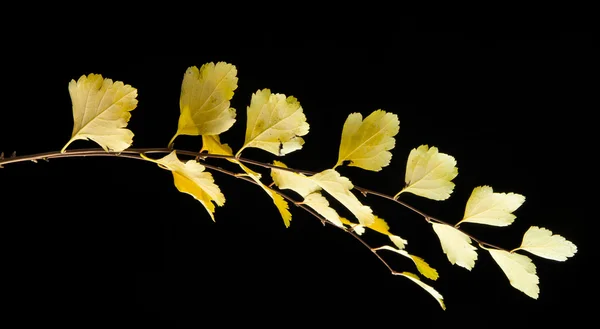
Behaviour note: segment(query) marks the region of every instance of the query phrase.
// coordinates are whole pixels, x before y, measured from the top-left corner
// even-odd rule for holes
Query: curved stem
[[[179,154],[194,157],[207,158],[230,159],[266,168],[281,170],[297,173],[312,175],[316,174],[316,172],[278,166],[250,159],[228,155],[220,155],[183,150],[166,148],[133,148],[127,149],[121,152],[107,152],[100,148],[92,148],[88,149],[68,150],[63,154],[59,151],[55,151],[23,156],[15,156],[14,152],[10,157],[5,158],[3,152],[0,156],[0,169],[3,165],[22,162],[55,159],[60,158],[96,156],[108,156],[129,158],[141,160],[140,153],[152,153],[165,154],[174,151]],[[455,228],[479,244],[501,250],[510,251],[508,250],[481,240],[446,222],[428,215],[424,212],[413,207],[404,202],[386,194],[358,186],[353,187],[364,195],[371,194],[395,202],[416,213],[423,217],[428,222],[434,222],[447,225]],[[254,184],[258,184],[251,179],[215,166],[206,165],[208,168],[252,182]],[[278,191],[274,191],[304,209],[323,221],[323,219],[311,209],[291,199]],[[345,230],[347,232],[355,235],[353,231]],[[329,223],[326,219],[324,222]]]

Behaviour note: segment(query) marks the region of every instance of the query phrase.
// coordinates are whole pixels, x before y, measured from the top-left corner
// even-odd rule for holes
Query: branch
[[[179,154],[193,157],[204,158],[231,159],[265,168],[289,171],[290,172],[312,175],[316,174],[316,172],[291,168],[281,167],[274,165],[240,157],[202,153],[184,150],[164,148],[132,148],[119,152],[107,152],[100,148],[92,148],[88,149],[68,150],[63,153],[56,151],[23,156],[18,156],[13,152],[10,158],[4,158],[4,152],[0,156],[0,169],[3,165],[29,161],[36,162],[39,160],[45,160],[61,158],[96,156],[108,156],[130,158],[144,160],[138,155],[141,153],[151,153],[166,154],[175,151]],[[400,200],[396,199],[389,195],[355,185],[354,188],[366,196],[370,194],[395,202],[418,214],[424,218],[428,223],[432,221],[442,224],[451,226],[458,230],[479,244],[483,245],[496,249],[507,251],[509,250],[481,240],[446,222],[428,215],[424,212],[413,207]],[[236,177],[249,181],[256,184],[253,180],[221,168],[207,165],[207,167],[227,174],[232,174]],[[320,220],[324,221],[320,216],[307,207],[274,190],[288,200],[317,216]],[[349,233],[355,234],[351,231],[346,231]]]
[[[118,152],[107,152],[102,149],[91,149],[69,150],[64,153],[56,151],[16,157],[14,152],[10,158],[4,158],[3,152],[0,157],[0,169],[3,165],[31,161],[35,163],[39,160],[43,160],[47,161],[51,159],[77,157],[98,157],[102,156],[117,157],[146,161],[140,154],[145,153],[171,153],[174,149],[162,148],[134,148]],[[327,220],[317,213],[312,209],[301,202],[295,200],[279,190],[272,190],[288,201],[312,215],[323,223],[323,225],[328,224],[349,234],[373,253],[392,274],[397,273],[380,255],[351,229],[337,226]],[[260,187],[259,183],[244,175],[215,166],[204,163],[201,163],[207,168],[251,183]],[[231,159],[236,159],[235,157],[207,154],[203,154],[199,157]],[[198,156],[197,152],[182,150],[174,150],[179,154],[195,157]],[[237,158],[237,160],[255,165],[264,166],[268,164],[248,159],[243,159]],[[291,170],[289,171],[299,172],[299,170]]]

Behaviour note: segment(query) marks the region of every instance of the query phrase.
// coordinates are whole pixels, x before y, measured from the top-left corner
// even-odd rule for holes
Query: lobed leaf
[[[142,153],[141,156],[146,160],[157,163],[162,168],[171,171],[173,174],[175,187],[182,193],[190,194],[204,206],[214,222],[214,216],[215,208],[214,203],[219,206],[223,206],[225,202],[225,198],[216,184],[215,184],[211,173],[203,171],[206,168],[194,160],[190,160],[184,163],[177,158],[176,151],[172,151],[169,155],[157,160],[149,158]]]
[[[443,224],[434,223],[432,222],[433,229],[440,241],[443,251],[447,256],[451,264],[455,264],[464,268],[470,270],[474,267],[477,256],[476,249],[478,249],[471,244],[471,239],[466,234],[451,226]]]
[[[180,105],[180,114],[177,131],[168,145],[171,146],[176,137],[180,135],[196,136],[201,135],[217,135],[226,131],[235,123],[236,111],[230,107],[230,101],[237,86],[237,70],[235,66],[224,62],[203,64],[199,70],[196,66],[189,67],[185,72],[181,88]]]
[[[531,298],[537,299],[539,295],[539,279],[536,273],[536,267],[530,258],[526,256],[501,250],[493,249],[487,249],[493,258],[508,278],[511,285],[515,288],[523,292]]]
[[[520,250],[525,250],[537,256],[558,261],[564,261],[568,258],[574,256],[577,251],[577,246],[560,235],[553,234],[550,230],[543,228],[532,226],[528,230],[524,235],[521,246],[513,251]]]
[[[88,76],[82,75],[77,81],[71,80],[68,87],[71,99],[74,122],[72,137],[61,150],[62,154],[74,140],[92,140],[99,144],[105,151],[120,152],[131,146],[134,134],[131,130],[125,129],[131,116],[130,112],[137,107],[137,89],[118,81],[114,82],[110,79],[104,79],[100,74],[89,74]]]
[[[241,149],[237,152],[236,156],[239,156],[244,149],[250,147],[259,148],[278,156],[282,156],[302,148],[304,141],[300,136],[306,135],[309,130],[309,125],[306,120],[303,110],[296,98],[291,96],[287,97],[282,94],[272,94],[269,89],[263,89],[258,91],[252,95],[251,103],[247,110],[248,115],[245,142]]]
[[[492,187],[488,186],[480,186],[475,188],[467,202],[463,219],[455,225],[458,227],[461,223],[476,223],[495,226],[507,226],[513,223],[516,216],[511,213],[517,209],[524,203],[525,199],[523,195],[512,193],[494,193]]]
[[[389,151],[394,148],[395,144],[394,136],[399,132],[399,120],[397,115],[380,110],[376,110],[366,117],[363,122],[361,113],[354,113],[350,114],[344,124],[342,134],[338,158],[335,168],[349,161],[348,166],[353,166],[372,171],[379,171],[384,167],[389,165],[392,155]]]
[[[456,160],[448,154],[440,153],[436,147],[429,148],[428,145],[422,145],[417,148],[411,150],[408,158],[405,176],[405,180],[406,186],[393,197],[396,198],[402,193],[406,192],[434,200],[440,201],[448,199],[453,191],[455,185],[451,180],[457,176],[458,172],[456,165]]]

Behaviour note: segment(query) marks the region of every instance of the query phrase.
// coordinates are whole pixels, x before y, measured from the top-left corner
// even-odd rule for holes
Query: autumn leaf
[[[539,279],[536,273],[536,267],[530,258],[526,256],[501,250],[486,248],[508,278],[511,285],[515,288],[523,292],[532,298],[537,299],[539,295],[539,286],[538,288]]]
[[[462,223],[476,223],[497,226],[507,226],[511,224],[517,216],[511,214],[524,203],[525,199],[523,195],[512,193],[494,193],[492,187],[488,186],[479,186],[474,189],[467,203],[463,219],[454,226],[458,227]]]
[[[252,170],[241,163],[239,163],[240,167],[245,171],[249,178],[253,179],[272,199],[280,214],[285,224],[286,228],[290,226],[292,216],[289,210],[289,206],[286,200],[279,194],[267,186],[263,183],[262,183],[260,175]]]
[[[177,132],[168,144],[171,146],[176,137],[180,135],[196,136],[201,135],[217,135],[228,130],[235,122],[236,113],[234,108],[230,108],[230,101],[237,86],[236,67],[228,63],[220,62],[215,64],[211,62],[203,65],[199,70],[196,66],[189,67],[185,72],[181,88],[180,103],[180,114]]]
[[[370,207],[362,205],[362,204],[351,191],[353,186],[349,179],[342,176],[333,169],[329,169],[311,176],[279,169],[272,168],[271,173],[273,180],[278,187],[282,189],[291,189],[303,197],[320,190],[324,190],[330,195],[341,203],[355,215],[358,219],[360,224],[365,225],[370,224],[374,222],[374,216]],[[276,166],[287,168],[287,166],[279,161],[274,161]],[[334,224],[342,224],[337,219]]]
[[[311,180],[318,185],[330,195],[336,199],[355,215],[360,224],[368,226],[374,222],[374,216],[370,207],[363,205],[351,191],[353,189],[353,185],[349,179],[340,175],[339,173],[332,169],[328,169],[311,176]]]
[[[436,299],[436,300],[445,311],[446,308],[443,300],[443,296],[437,291],[432,287],[428,285],[421,281],[417,275],[409,272],[403,272],[401,273],[396,273],[396,275],[400,275],[405,277],[417,284],[424,289]]]
[[[231,147],[227,144],[221,144],[219,135],[202,135],[202,139],[203,143],[200,152],[208,152],[209,154],[224,155],[229,156],[233,155]],[[232,162],[238,163],[236,160]],[[227,159],[230,160],[232,159]]]
[[[300,136],[306,135],[309,130],[309,125],[306,120],[303,110],[296,98],[291,96],[287,97],[282,94],[272,94],[269,89],[264,89],[258,91],[252,95],[251,103],[247,110],[247,124],[245,142],[241,149],[235,154],[238,158],[243,149],[251,147],[259,148],[278,156],[282,156],[294,151],[301,149],[304,141]]]
[[[337,226],[342,227],[343,225],[337,212],[329,206],[329,203],[325,197],[318,192],[322,188],[310,178],[302,174],[284,170],[272,169],[271,172],[271,176],[275,184],[281,189],[289,189],[294,191],[304,198],[303,203],[310,207],[327,220]],[[285,168],[288,167],[282,162],[278,161],[274,161],[274,165]]]
[[[455,185],[451,180],[457,176],[458,172],[456,165],[456,160],[448,154],[440,153],[436,147],[429,148],[428,145],[421,145],[416,149],[412,149],[409,155],[406,168],[405,179],[406,186],[393,197],[396,198],[402,193],[406,192],[434,200],[440,201],[448,199],[453,190]]]
[[[303,203],[310,207],[327,220],[335,225],[339,227],[343,227],[343,225],[338,214],[334,209],[330,207],[329,203],[325,197],[318,192],[314,192],[305,196]]]
[[[137,90],[129,85],[125,85],[120,81],[114,82],[110,79],[104,79],[100,74],[89,74],[88,76],[82,75],[77,81],[71,80],[68,87],[72,103],[74,124],[71,138],[60,152],[65,153],[66,149],[73,141],[90,139],[96,142],[106,151],[121,152],[130,146],[134,135],[131,130],[125,129],[131,116],[130,112],[137,107]]]
[[[558,261],[564,261],[568,258],[574,256],[577,251],[577,246],[560,235],[553,234],[549,229],[532,226],[528,230],[524,235],[521,246],[513,251],[520,250],[525,250],[537,256]]]
[[[404,249],[406,245],[407,243],[408,245],[408,241],[396,235],[390,234],[388,236],[391,241],[400,249]]]
[[[179,160],[176,154],[176,151],[172,151],[169,155],[157,160],[149,158],[142,153],[141,156],[146,160],[156,163],[162,168],[171,171],[173,174],[175,187],[181,192],[192,195],[197,200],[204,206],[214,222],[214,216],[215,208],[214,203],[219,206],[223,206],[225,202],[225,198],[216,184],[215,184],[211,173],[204,171],[205,167],[194,160],[190,160],[184,163]]]
[[[355,230],[360,227],[361,231],[366,227],[377,232],[388,236],[391,242],[392,242],[400,249],[404,249],[406,244],[408,244],[408,241],[396,235],[392,234],[389,230],[389,226],[385,220],[377,216],[374,216],[374,220],[372,224],[365,226],[360,224],[354,223],[344,218],[342,219],[342,223],[349,226]]]
[[[407,251],[389,246],[382,246],[373,250],[386,250],[394,252],[399,254],[412,260],[420,273],[426,277],[432,280],[438,280],[439,276],[438,272],[427,263],[423,258],[409,254]]]
[[[285,170],[281,170],[273,168],[271,171],[271,176],[275,184],[281,189],[288,189],[292,190],[297,193],[304,198],[308,195],[312,193],[321,189],[320,186],[309,177],[303,174],[289,171]],[[289,168],[283,162],[279,161],[275,161],[272,163],[276,166],[284,168]]]
[[[440,241],[443,251],[447,256],[451,264],[455,264],[464,268],[470,270],[474,267],[477,256],[476,249],[478,249],[471,244],[471,239],[466,234],[451,226],[443,224],[432,223],[433,228]]]
[[[363,122],[361,113],[353,113],[349,115],[343,126],[342,135],[339,152],[338,160],[334,168],[344,164],[349,161],[348,166],[353,166],[372,171],[379,171],[384,167],[389,165],[392,155],[389,151],[394,148],[395,144],[394,136],[399,132],[399,121],[397,115],[380,110],[376,110],[366,117]]]

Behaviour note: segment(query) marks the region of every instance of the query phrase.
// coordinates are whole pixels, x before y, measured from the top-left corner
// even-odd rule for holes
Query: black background
[[[267,195],[255,186],[215,172],[213,176],[228,200],[212,222],[203,207],[190,196],[177,192],[170,174],[153,164],[113,158],[75,158],[9,165],[0,170],[3,246],[4,297],[10,302],[7,311],[25,324],[33,320],[77,324],[104,322],[126,324],[131,327],[200,327],[207,323],[318,324],[326,322],[384,324],[432,324],[436,319],[453,325],[468,322],[488,326],[495,324],[578,322],[588,316],[591,305],[583,300],[595,280],[583,264],[592,252],[584,246],[589,221],[596,221],[585,196],[595,174],[590,128],[592,108],[583,101],[592,89],[586,86],[588,41],[556,20],[489,22],[484,19],[435,27],[410,19],[375,28],[367,33],[309,33],[285,38],[263,34],[241,36],[222,47],[208,41],[197,46],[139,51],[111,44],[104,53],[97,44],[62,50],[13,47],[4,63],[3,104],[0,119],[0,151],[22,155],[58,150],[71,138],[72,118],[67,82],[92,72],[137,87],[139,103],[128,126],[135,134],[133,147],[165,147],[176,130],[181,81],[186,67],[224,60],[238,67],[239,86],[232,101],[239,121],[220,138],[237,150],[243,143],[247,107],[252,93],[263,88],[299,98],[311,127],[304,148],[281,159],[290,167],[319,171],[335,165],[343,123],[350,112],[367,115],[378,108],[398,114],[401,124],[390,166],[377,173],[344,167],[338,170],[358,185],[394,195],[402,187],[406,160],[411,149],[427,143],[457,158],[459,171],[453,196],[443,203],[407,195],[402,199],[436,217],[454,223],[461,218],[465,203],[475,185],[491,185],[496,191],[521,193],[527,197],[514,224],[506,228],[464,225],[466,231],[486,241],[509,248],[518,247],[523,233],[532,225],[545,227],[577,244],[580,252],[564,264],[531,256],[538,268],[541,292],[537,301],[510,287],[507,279],[487,253],[481,251],[473,271],[450,265],[429,225],[420,217],[395,204],[373,197],[361,198],[392,226],[392,231],[409,240],[408,251],[426,259],[440,274],[438,281],[427,281],[445,296],[447,311],[442,311],[432,297],[406,279],[394,276],[366,249],[344,232],[322,225],[307,213],[292,207],[293,223],[287,230]],[[180,136],[175,147],[196,151],[202,146],[200,137]],[[383,254],[397,270],[416,271],[407,259]],[[247,149],[243,156],[271,163],[274,157],[258,149]],[[93,142],[77,141],[70,148],[94,147]],[[386,242],[369,233],[365,238],[376,245]],[[215,164],[232,169],[229,163],[211,160]]]

